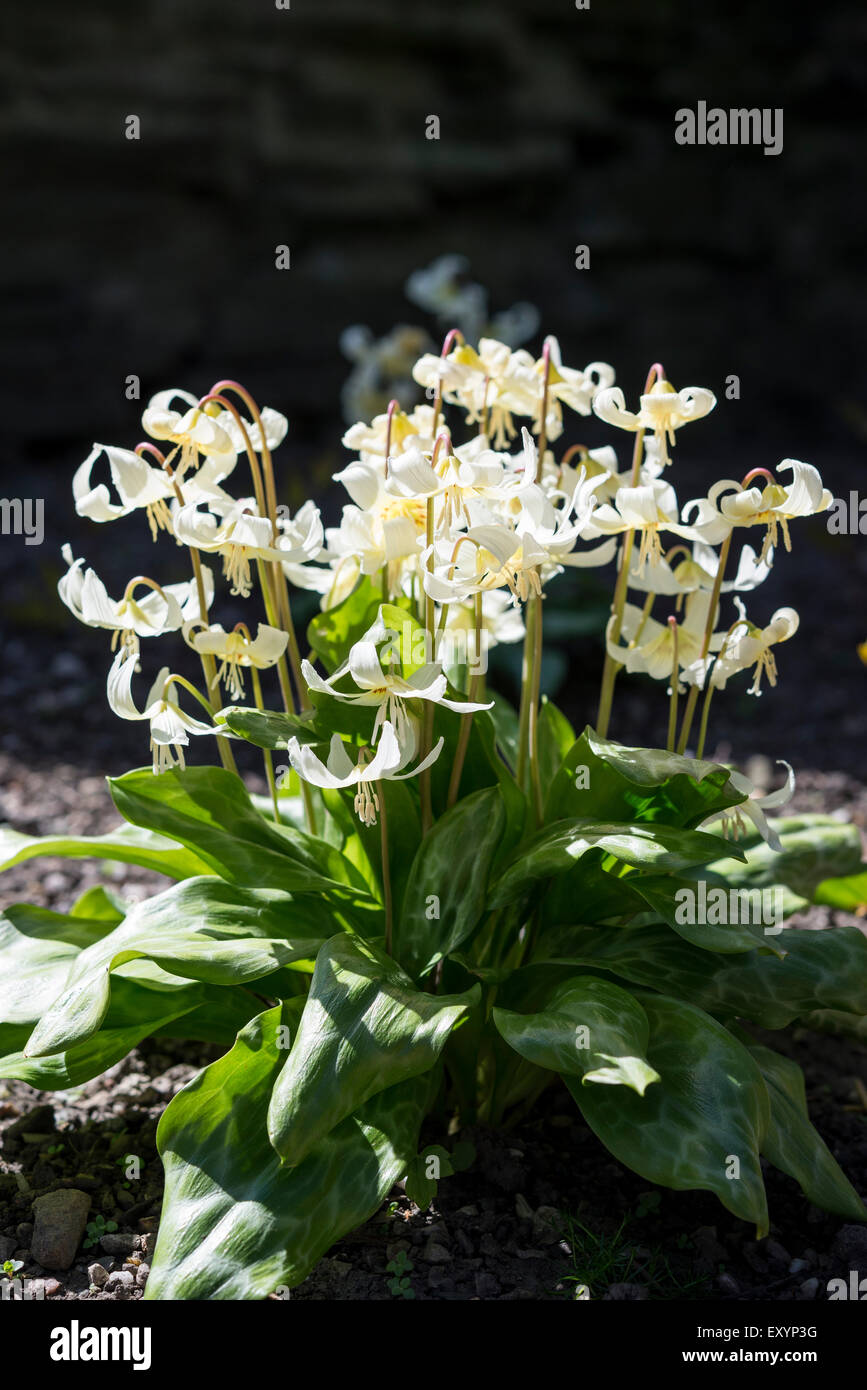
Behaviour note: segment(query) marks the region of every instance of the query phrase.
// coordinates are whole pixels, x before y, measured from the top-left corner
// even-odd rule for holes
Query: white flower
[[[264,669],[273,666],[285,652],[288,642],[288,634],[284,631],[259,623],[256,638],[252,640],[244,625],[227,633],[219,623],[194,631],[194,624],[185,624],[184,635],[187,641],[198,653],[217,657],[221,663],[210,684],[215,688],[222,679],[230,699],[239,700],[244,694],[242,667]]]
[[[764,815],[765,809],[775,809],[787,804],[792,798],[795,788],[795,777],[791,764],[779,758],[776,762],[787,769],[787,777],[783,787],[772,793],[763,796],[755,795],[756,789],[750,780],[733,769],[729,775],[732,785],[747,797],[745,801],[720,813],[716,813],[701,823],[703,827],[722,820],[722,833],[736,839],[745,832],[744,818],[749,820],[764,840],[775,852],[782,852],[783,847],[777,831]]]
[[[487,434],[499,449],[516,434],[511,415],[518,414],[532,417],[540,410],[541,388],[533,357],[524,350],[513,351],[505,344],[491,338],[481,338],[477,350],[466,343],[458,345],[445,358],[426,353],[413,368],[414,379],[428,390],[441,387],[444,400],[458,404],[465,410],[468,425],[488,421]],[[560,429],[556,416],[552,412],[549,438],[556,437]]]
[[[615,370],[610,364],[598,361],[591,362],[582,370],[566,367],[562,363],[559,341],[550,335],[547,341],[549,347],[548,396],[558,403],[562,402],[583,416],[590,416],[594,397],[599,390],[612,387],[615,379]],[[544,376],[545,366],[543,357],[536,365],[537,375]]]
[[[344,435],[342,441],[345,447],[357,451],[363,460],[372,456],[379,458],[381,465],[385,455],[387,439],[389,456],[396,456],[410,446],[429,451],[433,445],[433,407],[429,405],[419,405],[409,414],[399,410],[393,412],[390,431],[387,413],[376,416],[370,424],[359,422],[351,426]]]
[[[444,741],[441,737],[429,755],[409,771],[401,771],[409,759],[400,745],[393,726],[387,721],[383,724],[377,750],[369,762],[363,749],[356,764],[352,763],[338,733],[332,736],[327,764],[323,764],[309,746],[299,744],[297,738],[289,738],[287,749],[291,765],[304,781],[324,789],[337,789],[357,785],[354,807],[363,824],[374,825],[380,808],[378,797],[369,784],[384,780],[401,780],[417,775],[435,762],[441,751]]]
[[[270,407],[262,407],[259,413],[262,427],[256,422],[252,422],[241,417],[242,423],[254,451],[261,453],[263,449],[263,428],[264,430],[264,443],[270,451],[275,449],[284,439],[288,430],[288,420],[284,415]],[[243,432],[233,414],[227,410],[223,410],[214,417],[216,426],[227,435],[235,451],[239,454],[246,448]]]
[[[101,523],[124,517],[139,508],[145,508],[154,540],[158,529],[171,529],[167,499],[174,497],[172,484],[167,473],[149,463],[133,451],[96,443],[88,457],[75,472],[72,483],[76,514]],[[106,483],[91,484],[91,476],[95,462],[103,452],[107,455],[113,483],[120,499],[119,503],[113,502]]]
[[[611,503],[604,503],[596,509],[585,531],[586,536],[616,535],[630,530],[639,531],[641,539],[636,569],[640,576],[647,564],[658,565],[662,558],[661,531],[665,530],[691,541],[699,540],[714,544],[723,539],[730,529],[730,524],[723,520],[704,498],[687,504],[680,519],[676,495],[672,486],[660,478],[634,487],[620,487]],[[691,508],[698,512],[694,521],[686,521]]]
[[[749,694],[761,695],[761,678],[766,674],[772,688],[777,683],[777,666],[771,647],[792,637],[799,627],[799,615],[792,607],[784,607],[776,611],[768,625],[760,629],[748,620],[742,603],[736,596],[735,601],[741,616],[714,665],[711,677],[712,684],[717,688],[723,688],[731,676],[755,664],[754,677]]]
[[[626,603],[621,624],[621,637],[628,645],[624,646],[614,641],[611,634],[614,617],[610,619],[606,634],[607,649],[612,659],[632,673],[646,673],[654,679],[674,679],[675,634],[670,624],[657,622],[632,605]],[[701,654],[710,606],[710,594],[693,592],[686,600],[686,616],[676,629],[677,664],[685,679],[693,683],[704,668],[707,659],[702,660]],[[708,650],[717,651],[725,639],[725,634],[720,632],[712,635]]]
[[[756,486],[743,488],[734,480],[723,480],[710,489],[709,498],[714,505],[719,499],[719,511],[733,526],[763,525],[767,527],[760,559],[766,560],[771,547],[776,546],[778,525],[782,530],[786,550],[792,550],[787,521],[793,518],[812,515],[827,509],[833,500],[831,492],[823,486],[820,474],[814,466],[792,459],[785,459],[778,465],[778,469],[792,470],[793,478],[788,487],[770,480],[762,489]]]
[[[109,673],[107,687],[108,703],[116,715],[127,720],[146,720],[150,722],[150,746],[154,756],[153,771],[157,774],[175,765],[185,767],[183,748],[189,744],[188,734],[213,734],[217,732],[229,737],[228,730],[218,729],[186,714],[172,696],[175,687],[167,666],[161,669],[146,698],[144,711],[139,712],[132,698],[131,682],[137,663],[135,656],[129,656],[121,649],[116,656]]]
[[[643,429],[653,430],[658,446],[658,457],[663,464],[669,464],[668,446],[675,443],[675,431],[688,422],[702,418],[716,405],[716,399],[711,391],[700,387],[688,387],[678,391],[667,380],[657,380],[648,393],[641,395],[639,412],[635,413],[626,410],[624,394],[620,388],[610,387],[600,390],[593,399],[593,410],[600,418],[613,425],[634,432]]]
[[[84,569],[84,559],[74,560],[70,546],[65,543],[61,552],[69,567],[67,573],[58,583],[58,592],[63,602],[78,619],[88,625],[114,631],[113,647],[120,633],[122,645],[132,653],[138,652],[138,637],[156,636],[179,629],[184,621],[201,619],[196,581],[160,586],[140,575],[128,584],[121,600],[110,599],[103,583],[91,568]],[[202,568],[207,603],[213,598],[213,574],[206,566]],[[142,598],[135,598],[135,590],[144,586],[147,591]]]
[[[477,436],[465,445],[438,453],[435,465],[419,450],[409,450],[393,461],[386,484],[386,491],[408,498],[435,499],[434,515],[436,532],[451,532],[456,525],[472,525],[472,505],[478,503],[495,509],[511,509],[535,483],[538,466],[538,453],[531,435],[522,429],[522,453],[515,458],[489,449],[485,436]]]
[[[377,708],[370,742],[375,743],[381,728],[387,723],[395,729],[399,743],[407,759],[414,754],[417,744],[417,722],[406,710],[406,701],[416,699],[432,702],[460,714],[490,709],[493,705],[451,700],[446,697],[447,681],[438,662],[427,663],[405,678],[391,666],[383,668],[376,645],[386,643],[386,654],[394,634],[390,634],[380,615],[378,622],[351,648],[347,662],[328,679],[321,678],[309,662],[302,662],[302,672],[310,690],[356,705]],[[349,674],[358,691],[345,692],[335,688],[335,683]]]
[[[639,591],[681,598],[685,594],[701,589],[712,590],[719,567],[719,555],[709,546],[697,541],[693,549],[675,563],[664,555],[645,567],[643,572],[635,565],[630,569],[629,586]],[[721,592],[750,591],[762,583],[769,573],[773,555],[773,550],[765,563],[760,560],[751,546],[745,544],[739,558],[738,568],[734,578],[721,583]],[[672,549],[682,552],[686,547],[679,546]]]
[[[237,449],[222,423],[220,408],[212,403],[203,407],[199,406],[196,397],[185,391],[173,388],[155,393],[142,413],[142,425],[146,433],[153,438],[172,443],[181,455],[176,471],[180,477],[187,468],[197,462],[199,453],[219,459],[220,477],[225,478],[234,468],[237,458]],[[177,398],[189,407],[183,412],[173,408],[172,404]]]
[[[223,557],[225,575],[231,582],[231,594],[247,597],[251,589],[251,561],[260,560],[298,564],[313,559],[321,550],[322,533],[318,510],[311,504],[296,515],[295,526],[284,526],[275,537],[270,518],[259,515],[253,498],[238,499],[219,519],[209,511],[200,511],[197,504],[188,504],[176,510],[173,519],[174,532],[179,542],[209,553],[220,553]]]

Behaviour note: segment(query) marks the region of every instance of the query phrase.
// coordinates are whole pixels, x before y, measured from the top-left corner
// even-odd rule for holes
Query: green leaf
[[[0,1023],[31,1025],[50,1004],[63,987],[79,951],[75,944],[48,936],[33,935],[19,928],[9,914],[3,913],[0,917]]]
[[[453,1175],[455,1171],[448,1151],[440,1145],[430,1145],[416,1156],[409,1168],[404,1187],[406,1194],[422,1211],[426,1211],[437,1194],[439,1180]],[[428,1176],[432,1169],[438,1176]],[[435,1164],[430,1161],[435,1159]]]
[[[546,820],[575,816],[590,816],[601,821],[660,822],[677,827],[693,828],[713,812],[741,803],[745,797],[732,786],[728,769],[719,765],[682,756],[662,750],[634,748],[607,741],[588,727],[566,756],[564,766],[553,781],[546,808]]]
[[[168,992],[147,987],[138,982],[117,977],[103,1029],[55,1056],[28,1058],[22,1050],[10,1048],[4,1056],[2,1029],[0,1033],[0,1078],[24,1081],[40,1090],[65,1089],[83,1084],[99,1075],[119,1061],[145,1038],[157,1033],[180,1038],[190,1037],[229,1044],[259,1004],[253,997],[240,991],[218,990],[197,984],[186,985]],[[196,1020],[200,1013],[207,1015],[207,1031],[203,1034]]]
[[[547,996],[531,1014],[498,1008],[493,1009],[494,1023],[505,1041],[528,1062],[563,1074],[583,1078],[582,1082],[631,1087],[641,1096],[650,1084],[660,1078],[645,1059],[649,1028],[644,1010],[634,997],[616,985],[594,977],[577,975],[563,981],[551,982]]]
[[[830,877],[822,880],[814,890],[813,902],[848,912],[862,915],[867,907],[867,866],[861,872],[840,877]]]
[[[331,921],[321,930],[321,911],[273,890],[244,889],[210,877],[189,880],[132,908],[123,924],[77,956],[68,973],[64,988],[42,1015],[25,1049],[30,1058],[66,1050],[100,1029],[110,1002],[112,972],[134,961],[147,960],[171,976],[218,985],[248,984],[282,967],[295,964],[307,969],[330,932]]]
[[[279,711],[260,711],[255,708],[228,706],[219,712],[218,722],[223,723],[235,734],[262,749],[286,749],[288,738],[296,737],[301,744],[308,744],[320,741],[322,736],[314,727],[312,715],[305,718]]]
[[[621,1088],[583,1087],[573,1076],[564,1078],[588,1124],[616,1158],[645,1178],[678,1190],[704,1189],[715,1193],[724,1206],[742,1219],[755,1222],[759,1238],[768,1232],[768,1212],[759,1156],[769,1121],[769,1100],[760,1070],[748,1052],[721,1024],[692,1005],[669,998],[649,995],[640,997],[650,1025],[649,1060],[661,1079],[642,1096]]]
[[[461,945],[472,934],[484,911],[489,871],[504,830],[505,814],[501,793],[494,787],[463,797],[439,819],[419,845],[409,875],[401,911],[395,923],[395,955],[412,976],[419,979],[438,961]]]
[[[145,1295],[148,1300],[223,1300],[262,1299],[282,1285],[298,1285],[332,1244],[370,1217],[412,1160],[428,1091],[428,1078],[420,1077],[386,1089],[325,1136],[296,1168],[283,1165],[268,1141],[267,1116],[271,1093],[286,1060],[279,1028],[290,1028],[297,1013],[288,1005],[258,1015],[239,1035],[232,1052],[206,1068],[171,1100],[158,1127],[158,1145],[166,1172],[165,1197],[156,1252]]]
[[[309,624],[307,631],[308,642],[312,650],[322,662],[329,674],[333,674],[347,659],[352,646],[362,638],[376,620],[382,600],[381,592],[366,575],[351,594],[336,606],[316,615]]]
[[[326,944],[319,954],[292,1053],[274,1088],[269,1111],[269,1133],[274,1148],[291,1167],[300,1163],[320,1139],[371,1098],[387,1087],[432,1070],[452,1029],[468,1014],[481,995],[478,986],[459,996],[435,996],[419,990],[389,957],[357,939],[337,936]]]
[[[100,883],[84,891],[75,902],[70,910],[70,916],[74,918],[84,918],[91,922],[103,922],[116,924],[122,921],[128,909],[128,905],[119,895]]]
[[[149,770],[138,770],[109,781],[112,795],[119,810],[128,819],[169,834],[194,850],[210,871],[229,881],[294,892],[307,892],[351,886],[367,896],[356,873],[333,846],[286,826],[277,826],[257,813],[239,776],[217,767],[172,768],[156,777]]]
[[[515,854],[510,865],[493,887],[490,903],[492,907],[502,906],[529,889],[534,882],[570,870],[581,856],[592,850],[599,850],[633,866],[678,869],[705,863],[719,854],[719,838],[701,832],[674,828],[664,825],[600,823],[583,818],[557,821],[540,832]]]
[[[540,710],[538,732],[538,748],[541,782],[543,793],[547,794],[567,755],[575,743],[575,734],[569,721],[549,699],[543,696]]]
[[[773,1165],[795,1179],[806,1197],[818,1207],[849,1220],[867,1221],[867,1209],[809,1119],[803,1074],[799,1066],[771,1049],[755,1044],[748,1048],[763,1074],[770,1099],[770,1123],[761,1151]]]
[[[785,957],[781,959],[759,952],[714,957],[672,934],[668,928],[653,926],[606,932],[588,928],[566,928],[548,933],[539,941],[535,958],[598,968],[656,990],[663,983],[667,991],[692,1000],[708,1012],[723,1018],[745,1017],[766,1028],[777,1029],[820,1008],[861,1015],[867,1014],[867,941],[857,928],[841,927],[812,932],[784,928],[774,941]]]
[[[630,889],[653,909],[670,927],[687,941],[706,950],[723,953],[737,953],[763,948],[782,956],[780,948],[775,943],[781,916],[776,910],[777,900],[765,901],[762,889],[730,889],[712,881],[703,880],[699,882],[672,877],[637,874],[627,880]],[[702,917],[714,917],[714,921],[701,921]]]
[[[862,849],[859,828],[828,816],[808,815],[776,819],[774,823],[782,845],[782,852],[775,851],[755,832],[739,841],[741,863],[727,856],[710,865],[703,876],[733,886],[757,887],[783,885],[803,900],[812,901],[820,883],[832,876],[854,874],[860,867]]]
[[[3,918],[22,936],[46,941],[52,940],[83,948],[104,937],[123,916],[116,916],[91,919],[79,913],[64,914],[22,903],[15,903],[4,909]],[[0,950],[3,950],[3,936],[0,928]]]
[[[181,879],[210,872],[207,864],[194,853],[172,840],[147,828],[134,825],[121,825],[101,836],[64,837],[60,836],[31,837],[7,828],[0,829],[0,871],[13,867],[32,858],[46,855],[63,857],[107,859],[136,865],[155,870],[172,878]],[[148,769],[146,775],[153,777],[152,771]]]

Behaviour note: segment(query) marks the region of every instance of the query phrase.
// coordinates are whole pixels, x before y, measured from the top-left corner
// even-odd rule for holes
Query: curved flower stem
[[[184,677],[177,674],[172,674],[164,681],[162,698],[166,700],[166,693],[171,685],[178,685],[190,693],[206,711],[213,721],[215,710],[213,704],[203,696],[199,690],[189,681]]]
[[[473,713],[471,712],[462,716],[455,756],[450,779],[447,798],[447,807],[451,807],[457,802],[462,772],[472,727]],[[481,657],[482,611],[482,593],[475,594],[474,605],[475,627],[475,659],[478,668]],[[481,672],[477,669],[471,676],[468,686],[468,701],[473,702],[477,701],[481,678]]]
[[[278,535],[276,492],[272,459],[265,437],[265,430],[258,407],[247,391],[235,381],[219,382],[199,403],[200,408],[209,402],[220,405],[231,414],[241,434],[250,466],[259,515],[268,517],[272,526],[272,538],[275,543]],[[285,575],[279,561],[269,561],[273,590],[273,617],[269,617],[270,624],[287,631],[289,656],[298,699],[298,708],[303,705],[305,688],[301,668],[301,658],[294,626]],[[221,393],[223,388],[233,390],[246,404],[259,428],[262,459],[261,467],[245,424],[234,404]]]
[[[385,948],[388,955],[392,954],[393,922],[393,911],[388,839],[388,826],[383,781],[378,781],[374,784],[379,805],[382,869],[383,898],[385,914]]]
[[[678,625],[675,616],[669,616],[668,624],[672,631],[673,645],[671,688],[667,742],[666,747],[669,752],[674,752],[677,724],[679,681],[678,638]]]
[[[628,579],[635,534],[634,528],[625,532],[619,571],[611,610],[614,620],[610,635],[615,644],[619,641],[628,587]],[[604,661],[596,728],[597,733],[603,738],[607,736],[615,683],[622,666],[609,655],[606,642],[606,653]],[[637,430],[633,453],[631,487],[637,486],[644,452],[644,428]],[[660,363],[653,363],[645,381],[644,394],[648,393],[656,379],[664,380],[664,371]]]
[[[188,546],[197,592],[201,620],[207,626],[209,622],[208,607],[200,554],[196,547]],[[174,477],[174,470],[166,458],[152,445],[145,443],[138,445],[135,452],[140,454],[146,450],[156,455],[169,477],[179,505],[184,506],[184,498],[180,486]],[[226,737],[219,734],[216,738],[217,747],[224,769],[239,775],[230,742]],[[217,684],[216,663],[212,654],[200,653],[200,657],[206,688],[210,692]]]
[[[718,566],[710,601],[701,652],[701,660],[705,659],[709,651],[725,571],[731,546],[733,532],[729,531],[721,547]],[[685,751],[690,733],[699,692],[698,684],[692,686],[685,708],[680,736],[677,745],[677,752],[682,755]]]
[[[265,774],[272,800],[275,822],[280,823],[276,781],[270,751],[264,748],[262,752]],[[251,678],[254,692],[254,696],[257,709],[264,712],[264,706],[259,673],[255,666],[251,666]]]

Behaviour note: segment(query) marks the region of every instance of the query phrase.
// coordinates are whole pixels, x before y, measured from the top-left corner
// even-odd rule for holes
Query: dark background
[[[561,341],[565,361],[611,360],[632,405],[651,361],[661,359],[675,385],[709,385],[721,399],[711,418],[681,433],[672,474],[682,503],[714,480],[793,457],[815,462],[835,495],[861,486],[865,445],[863,187],[867,13],[854,1],[805,7],[712,0],[593,0],[587,12],[564,0],[351,0],[296,0],[283,12],[269,0],[79,0],[77,4],[6,4],[0,71],[3,194],[0,224],[2,495],[44,497],[47,535],[42,548],[0,536],[4,660],[0,669],[3,746],[28,758],[65,752],[114,772],[146,758],[146,731],[114,720],[103,700],[108,638],[80,628],[53,595],[65,539],[117,590],[144,563],[164,578],[186,577],[169,542],[154,558],[140,518],[100,528],[75,518],[70,477],[95,438],[132,447],[140,437],[140,407],[155,390],[174,384],[201,393],[220,375],[241,378],[258,399],[290,415],[290,436],[280,451],[282,497],[293,505],[312,492],[338,517],[327,476],[345,461],[339,396],[350,367],[338,348],[342,329],[360,321],[381,336],[396,323],[428,322],[403,296],[406,276],[446,251],[466,254],[497,310],[527,299]],[[715,732],[736,749],[858,772],[867,749],[866,672],[854,650],[867,635],[864,607],[867,537],[830,537],[823,519],[793,525],[795,548],[749,605],[761,623],[783,602],[800,608],[802,631],[779,653],[780,687],[756,701],[731,691],[715,702]],[[697,104],[784,108],[784,153],[768,158],[756,147],[683,148],[674,142],[674,111]],[[581,633],[570,644],[557,696],[578,722],[593,717],[600,653],[598,634]],[[650,742],[664,738],[665,702],[659,688],[626,680],[614,709],[613,736]],[[564,441],[615,442],[626,466],[630,439],[594,421],[575,421]],[[124,398],[127,375],[141,376],[142,403]],[[590,244],[591,269],[574,269],[575,244]],[[275,246],[291,246],[291,270],[275,270]],[[728,374],[740,376],[741,400],[722,399]],[[427,115],[440,116],[441,140],[425,140]],[[123,135],[129,113],[142,120],[138,143]]]

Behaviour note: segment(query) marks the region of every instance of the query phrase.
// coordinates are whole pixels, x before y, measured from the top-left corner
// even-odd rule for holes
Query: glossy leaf
[[[621,1088],[582,1086],[574,1076],[564,1078],[588,1124],[616,1158],[648,1180],[679,1190],[703,1189],[714,1192],[726,1208],[742,1219],[755,1222],[759,1238],[768,1232],[768,1211],[759,1155],[769,1123],[769,1102],[762,1074],[751,1055],[720,1023],[690,1004],[666,997],[641,995],[650,1027],[648,1057],[661,1079],[642,1096]]]
[[[673,828],[663,825],[601,823],[587,819],[556,821],[538,834],[517,852],[501,877],[493,886],[489,904],[494,907],[505,904],[529,889],[534,882],[571,869],[577,860],[590,851],[599,850],[633,866],[678,869],[706,863],[718,855],[719,838],[700,832]]]
[[[286,1005],[259,1015],[241,1032],[231,1053],[208,1067],[174,1097],[161,1119],[157,1141],[167,1177],[158,1243],[145,1297],[149,1300],[260,1300],[281,1286],[296,1286],[333,1243],[371,1216],[397,1179],[405,1174],[417,1150],[418,1133],[429,1090],[429,1077],[420,1077],[386,1089],[328,1133],[296,1168],[284,1165],[268,1141],[267,1116],[272,1091],[286,1062],[280,1029],[295,1026],[295,1005]]]
[[[798,1065],[773,1050],[756,1044],[748,1048],[764,1076],[770,1100],[770,1124],[761,1151],[773,1165],[795,1179],[806,1197],[818,1207],[851,1221],[867,1221],[867,1209],[809,1119],[803,1073]]]
[[[291,892],[307,892],[358,885],[358,877],[332,846],[287,826],[278,826],[262,817],[254,808],[241,778],[221,767],[172,768],[156,777],[148,770],[129,773],[109,783],[117,808],[130,820],[166,833],[193,849],[211,871],[230,881]]]
[[[57,836],[31,837],[7,828],[0,829],[0,872],[33,858],[47,855],[59,857],[107,859],[152,869],[178,880],[210,872],[207,863],[194,852],[175,841],[149,828],[137,825],[123,824],[103,835],[71,837]],[[152,770],[146,773],[153,778]]]
[[[757,952],[714,957],[674,935],[667,927],[652,926],[603,933],[591,928],[562,929],[548,933],[539,941],[535,958],[598,968],[649,988],[665,987],[668,992],[693,1001],[706,1011],[722,1018],[745,1017],[766,1028],[777,1029],[820,1008],[861,1015],[867,1013],[867,941],[857,928],[842,927],[810,932],[786,928],[774,939],[784,958]]]
[[[583,1083],[631,1087],[641,1096],[650,1084],[660,1078],[645,1059],[650,1025],[640,1003],[624,989],[595,977],[578,975],[552,984],[546,998],[533,1012],[519,1013],[497,1007],[492,1011],[495,1025],[506,1042],[528,1062],[563,1074],[583,1078]]]
[[[389,957],[356,939],[338,936],[325,945],[319,955],[292,1052],[274,1088],[269,1109],[269,1134],[274,1148],[288,1165],[299,1165],[319,1140],[377,1093],[390,1086],[432,1070],[452,1029],[466,1017],[481,995],[478,986],[459,996],[436,996],[419,990]]]
[[[699,882],[662,875],[632,875],[627,881],[632,892],[656,912],[670,927],[687,941],[706,950],[724,953],[737,953],[763,948],[782,954],[775,942],[781,915],[776,912],[776,899],[764,897],[761,889],[731,889],[714,881]]]
[[[444,956],[457,949],[472,934],[485,908],[489,871],[504,831],[505,813],[501,793],[494,787],[465,796],[440,818],[419,845],[412,863],[401,911],[395,926],[395,954],[412,977],[420,978]]]
[[[588,815],[603,821],[658,822],[677,827],[693,828],[712,813],[740,803],[744,798],[729,781],[729,770],[719,765],[656,749],[635,748],[604,740],[588,726],[566,756],[564,766],[552,784],[546,808],[546,820]]]
[[[77,955],[61,992],[46,1009],[27,1044],[27,1056],[35,1057],[64,1051],[100,1029],[111,999],[111,972],[136,960],[147,960],[169,976],[198,981],[221,986],[253,982],[282,967],[312,961],[334,925],[324,913],[325,931],[318,925],[323,919],[322,909],[271,890],[243,889],[211,877],[187,881],[142,903],[130,911],[124,923],[93,946]],[[162,983],[170,988],[173,981],[162,976]]]

